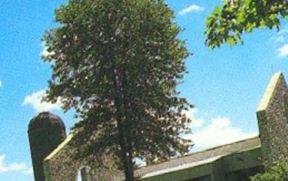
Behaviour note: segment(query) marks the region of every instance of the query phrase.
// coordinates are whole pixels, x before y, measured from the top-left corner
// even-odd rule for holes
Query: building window
[[[77,177],[77,181],[87,181],[87,177],[88,167],[80,167],[82,168],[78,170]]]

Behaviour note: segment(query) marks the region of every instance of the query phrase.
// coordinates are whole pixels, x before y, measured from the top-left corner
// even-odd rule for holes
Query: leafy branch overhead
[[[267,28],[271,29],[275,28],[278,29],[280,25],[280,18],[286,18],[288,14],[288,0],[225,0],[221,6],[222,7],[216,7],[213,13],[208,17],[206,22],[207,28],[205,33],[206,35],[206,45],[212,48],[220,47],[223,43],[227,43],[232,46],[236,44],[243,43],[241,37],[242,33],[251,32],[257,28]]]

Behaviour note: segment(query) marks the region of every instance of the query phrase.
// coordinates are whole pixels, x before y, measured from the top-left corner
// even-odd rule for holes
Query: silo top
[[[31,130],[46,128],[60,128],[65,130],[65,126],[63,122],[60,117],[57,116],[49,112],[44,112],[40,113],[30,121],[28,128],[28,133]]]

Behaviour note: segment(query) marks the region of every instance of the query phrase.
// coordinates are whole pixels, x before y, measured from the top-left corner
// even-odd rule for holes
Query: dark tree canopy
[[[206,45],[212,48],[220,47],[223,43],[227,43],[232,46],[239,43],[243,43],[241,37],[242,33],[251,32],[257,28],[267,28],[271,29],[276,28],[278,29],[280,25],[280,18],[286,18],[288,14],[288,0],[224,0],[221,7],[216,7],[214,11],[207,19],[207,28],[205,33],[206,35]]]
[[[190,121],[182,112],[192,106],[185,99],[181,98],[175,87],[180,83],[185,71],[184,59],[189,55],[184,43],[177,38],[180,29],[173,21],[174,16],[172,10],[161,0],[71,0],[56,10],[56,21],[60,26],[47,32],[44,38],[49,54],[44,60],[50,62],[53,72],[49,85],[47,100],[54,102],[61,96],[64,110],[74,108],[80,122],[75,125],[74,130],[78,138],[76,142],[79,156],[84,158],[101,153],[108,152],[120,158],[121,164],[125,171],[131,169],[132,158],[137,157],[142,158],[149,162],[165,160],[176,154],[183,154],[188,152],[190,142],[180,137],[181,133],[189,130],[184,126]]]

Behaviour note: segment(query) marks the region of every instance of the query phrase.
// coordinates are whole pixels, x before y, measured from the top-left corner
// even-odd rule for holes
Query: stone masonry
[[[260,137],[262,146],[263,158],[266,165],[268,165],[274,162],[281,162],[288,161],[288,126],[287,102],[288,98],[287,86],[286,82],[282,73],[276,73],[273,77],[269,85],[261,103],[257,111],[257,115],[260,133]]]

